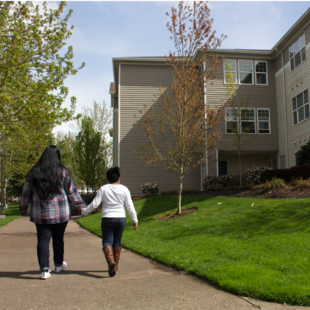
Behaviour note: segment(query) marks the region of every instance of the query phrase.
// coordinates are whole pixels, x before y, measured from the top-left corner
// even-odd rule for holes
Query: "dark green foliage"
[[[300,150],[296,153],[296,164],[297,166],[301,166],[305,164],[310,164],[310,140],[308,143],[302,146]]]
[[[21,194],[22,188],[25,182],[25,176],[21,174],[13,174],[15,175],[11,177],[8,183],[8,185],[6,189],[6,193],[7,197],[19,197]]]
[[[310,164],[306,164],[302,166],[295,166],[288,169],[282,169],[266,170],[261,173],[261,177],[262,183],[264,183],[273,179],[274,178],[278,178],[283,180],[287,183],[288,183],[295,179],[299,178],[308,179],[310,176]]]
[[[104,157],[104,141],[102,141],[101,133],[94,130],[92,118],[87,116],[82,119],[82,128],[76,137],[76,140],[74,148],[74,168],[77,175],[85,184],[88,190],[89,187],[94,190],[104,183],[105,179],[106,169],[106,163]]]

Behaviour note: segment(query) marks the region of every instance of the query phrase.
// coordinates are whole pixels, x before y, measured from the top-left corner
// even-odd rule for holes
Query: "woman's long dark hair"
[[[45,150],[40,158],[33,168],[28,172],[27,178],[29,177],[31,181],[33,191],[37,194],[40,199],[45,200],[49,200],[53,198],[56,194],[60,194],[62,192],[60,191],[61,185],[62,173],[64,169],[68,172],[70,177],[72,176],[68,170],[61,162],[60,150],[54,145],[49,145]]]

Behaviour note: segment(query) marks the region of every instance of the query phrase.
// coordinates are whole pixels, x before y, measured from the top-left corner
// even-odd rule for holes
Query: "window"
[[[218,164],[219,176],[223,175],[227,175],[227,161],[218,161]]]
[[[293,119],[294,125],[304,120],[309,118],[309,98],[308,89],[304,91],[296,96],[297,97],[292,98],[293,112]]]
[[[255,61],[255,68],[256,80],[256,84],[261,85],[267,85],[267,62],[263,61]]]
[[[226,133],[234,133],[238,128],[238,109],[226,109]]]
[[[242,84],[253,84],[253,61],[243,60],[239,60],[238,64],[239,66],[238,71],[239,69],[239,83]]]
[[[269,134],[270,132],[270,118],[269,109],[259,109],[257,110],[258,114],[258,133],[261,134],[265,134],[265,133]]]
[[[225,83],[227,83],[227,79],[226,74],[231,73],[233,74],[233,80],[235,84],[236,82],[237,71],[236,64],[236,60],[228,59],[224,64],[224,79]]]
[[[306,59],[305,39],[305,34],[303,33],[289,48],[289,53],[291,69],[292,70],[298,66],[300,64]]]
[[[240,112],[241,116],[241,129],[242,133],[255,133],[255,110],[250,108],[242,108]]]

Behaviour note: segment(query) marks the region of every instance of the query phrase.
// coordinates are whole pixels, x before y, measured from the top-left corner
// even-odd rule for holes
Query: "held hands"
[[[86,212],[86,208],[82,208],[81,210],[81,214],[82,216],[86,216],[89,214]]]
[[[134,223],[133,221],[132,226],[133,224],[133,229],[136,230],[138,229],[138,223]]]

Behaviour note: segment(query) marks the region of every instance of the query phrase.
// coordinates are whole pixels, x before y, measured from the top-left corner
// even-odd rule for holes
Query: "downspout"
[[[286,79],[285,72],[284,55],[284,51],[283,49],[281,56],[282,54],[282,61],[283,79],[284,97],[284,102],[285,120],[285,126],[286,150],[286,168],[289,168],[288,148],[288,140],[287,123],[287,116],[286,99]]]
[[[118,98],[118,165],[120,168],[120,128],[120,112],[121,96],[120,82],[121,74],[121,64],[119,64],[119,68],[118,85],[119,85],[118,90],[119,93]]]
[[[204,107],[205,107],[207,103],[206,86],[206,78],[204,75],[204,86],[203,84],[204,90],[204,99],[203,97]],[[208,174],[208,148],[206,151],[206,162],[205,175],[207,178]],[[204,61],[203,66],[203,74],[204,74],[206,66]],[[205,120],[206,118],[206,113],[205,115]],[[206,138],[207,140],[207,137]]]

